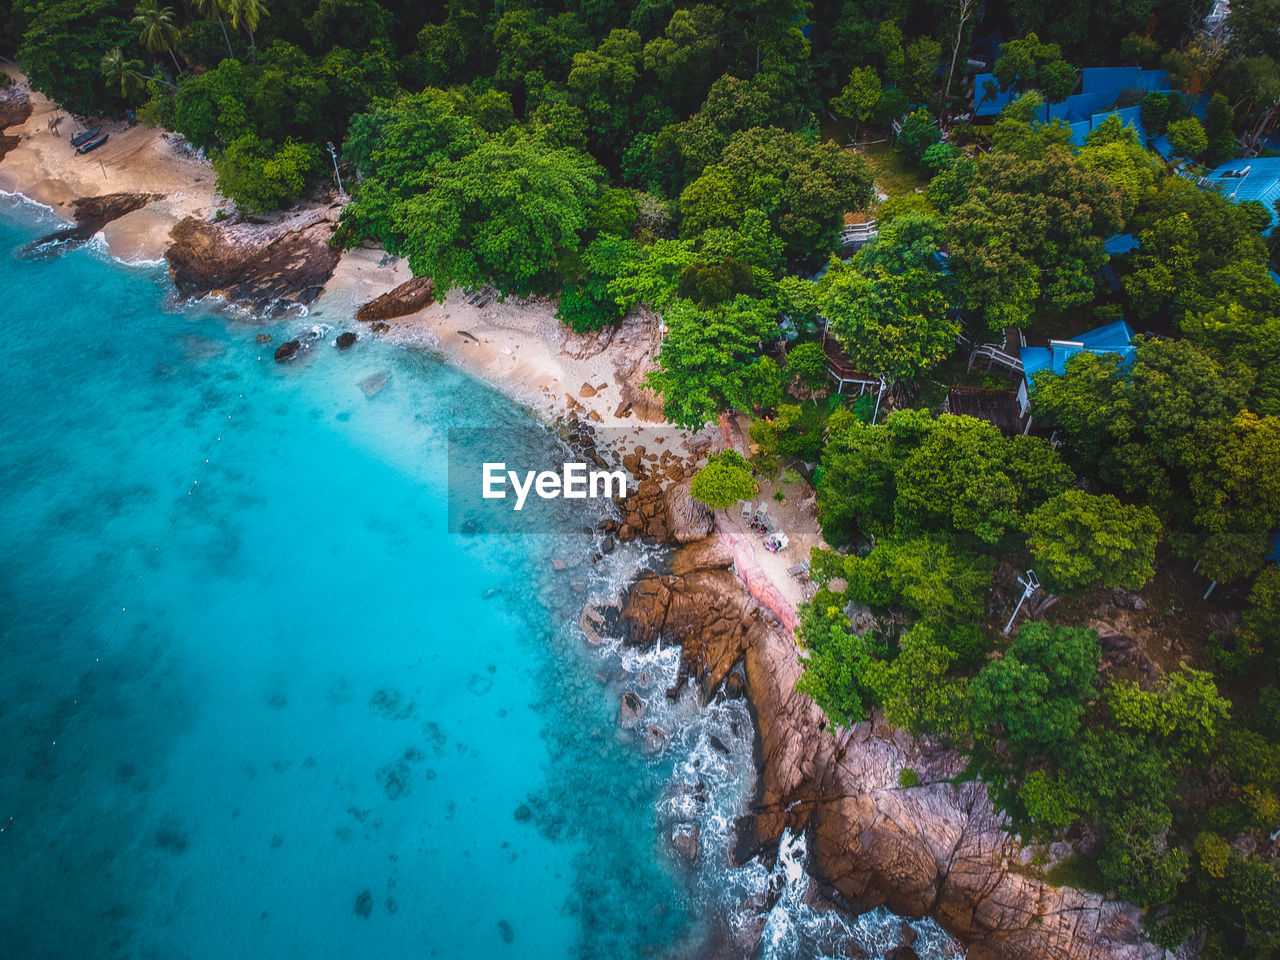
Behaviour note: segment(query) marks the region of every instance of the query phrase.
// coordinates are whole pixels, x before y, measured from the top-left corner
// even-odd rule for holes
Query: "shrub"
[[[756,483],[745,460],[736,451],[727,450],[720,454],[711,456],[706,465],[694,476],[691,487],[691,496],[715,509],[726,509],[738,501],[752,497],[756,489]]]
[[[234,140],[214,161],[218,189],[244,210],[254,212],[275,209],[302,193],[316,163],[315,147],[290,141],[273,152],[269,143],[251,135]]]

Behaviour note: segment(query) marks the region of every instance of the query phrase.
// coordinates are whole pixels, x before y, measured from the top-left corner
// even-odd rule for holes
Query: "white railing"
[[[1002,366],[1016,373],[1024,373],[1023,365],[1020,359],[1011,355],[991,344],[983,344],[971,352],[967,369],[972,370],[974,359],[980,356],[986,358],[989,369],[993,364]]]
[[[861,244],[877,235],[878,231],[875,220],[866,223],[846,225],[841,232],[840,238],[842,245],[846,247]]]

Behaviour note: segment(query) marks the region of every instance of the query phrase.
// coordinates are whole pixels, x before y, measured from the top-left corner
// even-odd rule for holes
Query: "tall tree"
[[[140,59],[127,59],[120,49],[116,48],[103,55],[101,62],[101,70],[110,88],[114,90],[118,89],[121,97],[130,100],[146,88],[146,78],[142,72],[144,65]]]
[[[135,15],[130,24],[139,31],[139,40],[145,49],[152,52],[164,52],[169,54],[173,60],[177,72],[181,73],[182,69],[176,55],[176,48],[182,32],[175,22],[173,8],[159,6],[158,0],[142,0],[135,9]]]
[[[193,5],[201,15],[207,17],[211,14],[215,17],[223,34],[229,58],[234,57],[234,54],[222,15],[226,7],[226,0],[192,0]]]
[[[964,200],[951,210],[947,232],[951,267],[971,309],[981,309],[993,331],[1011,325],[1024,328],[1033,320],[1038,307],[1068,308],[1089,302],[1094,295],[1095,275],[1108,258],[1102,244],[1123,225],[1121,193],[1103,174],[1087,168],[1063,148],[1051,147],[1041,159],[1025,159],[1007,154],[991,154],[983,160]]]
[[[771,303],[740,294],[724,304],[703,308],[687,300],[676,300],[663,316],[668,329],[658,356],[659,367],[646,378],[646,384],[662,396],[664,414],[669,421],[689,430],[698,430],[723,410],[733,407],[747,409],[757,405],[756,389],[771,370],[775,382],[779,374],[771,359],[757,355],[763,341],[776,337],[777,323]]]
[[[945,277],[939,270],[918,266],[894,274],[877,265],[866,269],[842,266],[836,261],[819,283],[822,307],[832,332],[858,368],[894,380],[911,380],[937,366],[953,352],[960,329],[944,290]]]
[[[1080,490],[1068,490],[1047,501],[1030,514],[1027,520],[1028,546],[1041,579],[1050,590],[1060,591],[1082,589],[1098,586],[1136,590],[1144,586],[1154,574],[1155,549],[1159,540],[1161,525],[1151,508],[1123,504],[1112,495],[1095,496]]]
[[[234,29],[239,29],[243,25],[249,36],[254,59],[257,60],[255,33],[262,17],[269,15],[263,0],[224,0],[224,8],[229,15]]]

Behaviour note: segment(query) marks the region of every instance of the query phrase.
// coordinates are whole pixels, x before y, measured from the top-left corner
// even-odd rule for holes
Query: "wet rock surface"
[[[777,848],[784,831],[809,832],[809,871],[816,881],[837,891],[858,912],[882,905],[906,917],[931,916],[967,946],[969,960],[1152,960],[1165,954],[1145,938],[1141,913],[1133,904],[1050,884],[1009,868],[1019,848],[981,782],[950,783],[964,767],[964,757],[927,738],[914,738],[885,724],[878,715],[850,730],[832,731],[811,699],[795,690],[801,669],[794,641],[767,626],[760,609],[728,568],[727,552],[713,537],[676,551],[670,574],[646,573],[633,585],[619,618],[628,643],[648,645],[661,638],[682,643],[680,679],[693,678],[708,701],[741,664],[757,721],[763,765],[758,794],[749,814],[737,821],[734,860],[739,863]],[[904,790],[897,779],[906,766],[918,771],[921,785]],[[915,950],[905,935],[889,955],[910,960]]]
[[[345,351],[351,348],[357,341],[357,334],[348,331],[340,334],[336,339],[336,346],[338,350]]]
[[[355,319],[362,322],[385,321],[414,313],[431,304],[434,299],[434,285],[432,279],[427,277],[414,277],[360,307],[355,314]]]
[[[9,150],[16,147],[21,141],[20,136],[3,134],[7,127],[23,124],[30,116],[33,110],[27,91],[19,86],[12,86],[0,92],[0,161]]]
[[[644,713],[644,704],[640,697],[633,691],[626,691],[622,697],[618,715],[618,725],[625,730],[635,729],[641,723]]]
[[[171,232],[172,244],[165,255],[173,282],[181,294],[196,297],[214,295],[226,298],[229,302],[263,312],[312,302],[319,294],[339,261],[340,250],[329,245],[335,225],[328,209],[312,209],[290,214],[266,225],[244,221],[216,224],[190,216],[177,224]]]
[[[64,250],[80,244],[90,239],[109,223],[141,208],[154,201],[165,198],[163,194],[116,193],[74,200],[70,205],[70,217],[74,222],[74,226],[48,234],[31,242],[23,250],[29,254],[38,251],[50,244],[65,244]]]

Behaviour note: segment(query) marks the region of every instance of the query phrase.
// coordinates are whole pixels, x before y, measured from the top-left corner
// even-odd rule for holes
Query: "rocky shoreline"
[[[950,783],[964,768],[964,757],[936,742],[887,726],[879,715],[849,730],[832,732],[820,710],[794,687],[801,670],[794,641],[770,622],[777,619],[751,596],[733,570],[733,550],[715,533],[675,549],[670,574],[645,574],[636,581],[624,601],[619,619],[625,642],[647,648],[661,638],[682,645],[678,685],[692,680],[705,703],[725,684],[737,685],[736,667],[742,666],[759,740],[760,779],[756,801],[738,822],[732,859],[738,866],[759,855],[775,856],[784,833],[808,835],[810,876],[832,891],[842,907],[856,914],[882,905],[906,917],[932,916],[978,960],[1144,960],[1172,956],[1146,940],[1141,913],[1133,904],[1074,889],[1055,887],[1018,868],[1020,844],[1003,830],[1004,822],[981,782]],[[907,767],[919,774],[919,786],[900,787],[899,774]]]

